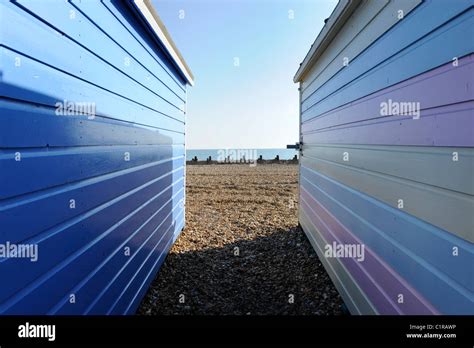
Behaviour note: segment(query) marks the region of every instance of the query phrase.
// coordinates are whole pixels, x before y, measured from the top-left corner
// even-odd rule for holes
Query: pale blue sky
[[[336,5],[338,0],[152,0],[160,16],[195,76],[195,86],[188,89],[186,146],[191,149],[224,148],[279,148],[298,141],[298,86],[291,81],[297,69],[324,24],[324,19],[328,17]],[[239,66],[234,65],[237,58]]]

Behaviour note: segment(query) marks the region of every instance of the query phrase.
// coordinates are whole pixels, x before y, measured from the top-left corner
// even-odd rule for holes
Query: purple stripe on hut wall
[[[377,255],[369,248],[365,245],[365,258],[362,262],[352,258],[342,258],[341,260],[361,288],[375,306],[380,314],[440,314],[437,310]],[[302,187],[301,194],[302,207],[308,217],[324,238],[329,245],[335,242],[339,244],[362,244],[363,242],[356,237]],[[397,301],[399,293],[404,295],[403,303],[399,304]]]
[[[427,109],[466,101],[474,99],[474,90],[468,86],[472,83],[474,72],[474,53],[459,60],[457,67],[449,63],[400,83],[353,102],[342,107],[337,108],[304,122],[302,126],[303,133],[305,133],[330,127],[382,117],[380,114],[381,109],[380,104],[390,99],[394,101],[410,101],[419,102],[422,111]]]
[[[439,107],[422,112],[421,116],[418,120],[405,116],[394,116],[361,122],[339,127],[330,128],[310,133],[303,134],[303,142],[313,144],[323,143],[344,144],[390,145],[435,146],[474,147],[474,101],[462,103]]]
[[[474,141],[473,137],[474,121],[473,108],[474,92],[472,85],[472,76],[474,76],[474,53],[459,60],[457,66],[449,63],[366,97],[360,99],[343,107],[337,108],[302,124],[302,132],[307,142],[314,143],[329,141],[334,142],[340,139],[342,143],[387,144],[414,145],[455,146],[473,146]],[[420,119],[414,119],[410,116],[394,115],[390,112],[387,116],[381,114],[381,106],[390,100],[397,103],[401,102],[418,103],[413,105],[420,108]],[[372,137],[374,133],[384,131],[382,139]],[[348,135],[351,141],[344,141]],[[352,135],[350,131],[361,133]]]

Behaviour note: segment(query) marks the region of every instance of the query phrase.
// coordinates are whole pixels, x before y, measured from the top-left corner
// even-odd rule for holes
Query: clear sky
[[[298,141],[298,85],[293,83],[294,74],[324,24],[324,19],[328,17],[336,5],[338,0],[153,0],[155,7],[195,77],[195,86],[188,89],[187,103],[187,148],[192,149],[256,148],[280,148]]]

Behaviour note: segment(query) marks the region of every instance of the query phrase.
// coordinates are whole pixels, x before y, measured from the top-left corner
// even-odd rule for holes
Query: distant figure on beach
[[[206,161],[207,163],[211,163],[212,162],[212,158],[213,157],[209,156]]]
[[[279,155],[276,155],[275,160],[275,161],[279,161],[280,160]]]
[[[198,160],[197,156],[194,156],[192,159],[193,162],[197,162]]]

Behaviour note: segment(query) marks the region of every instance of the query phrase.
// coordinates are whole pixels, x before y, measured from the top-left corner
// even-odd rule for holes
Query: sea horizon
[[[277,148],[223,148],[219,149],[186,149],[186,160],[191,161],[195,156],[199,160],[206,160],[210,155],[213,160],[219,160],[221,157],[225,158],[228,156],[233,160],[239,160],[244,157],[247,159],[258,159],[261,155],[263,160],[269,160],[274,159],[278,155],[280,160],[286,160],[293,159],[296,154],[299,158],[297,149]]]

